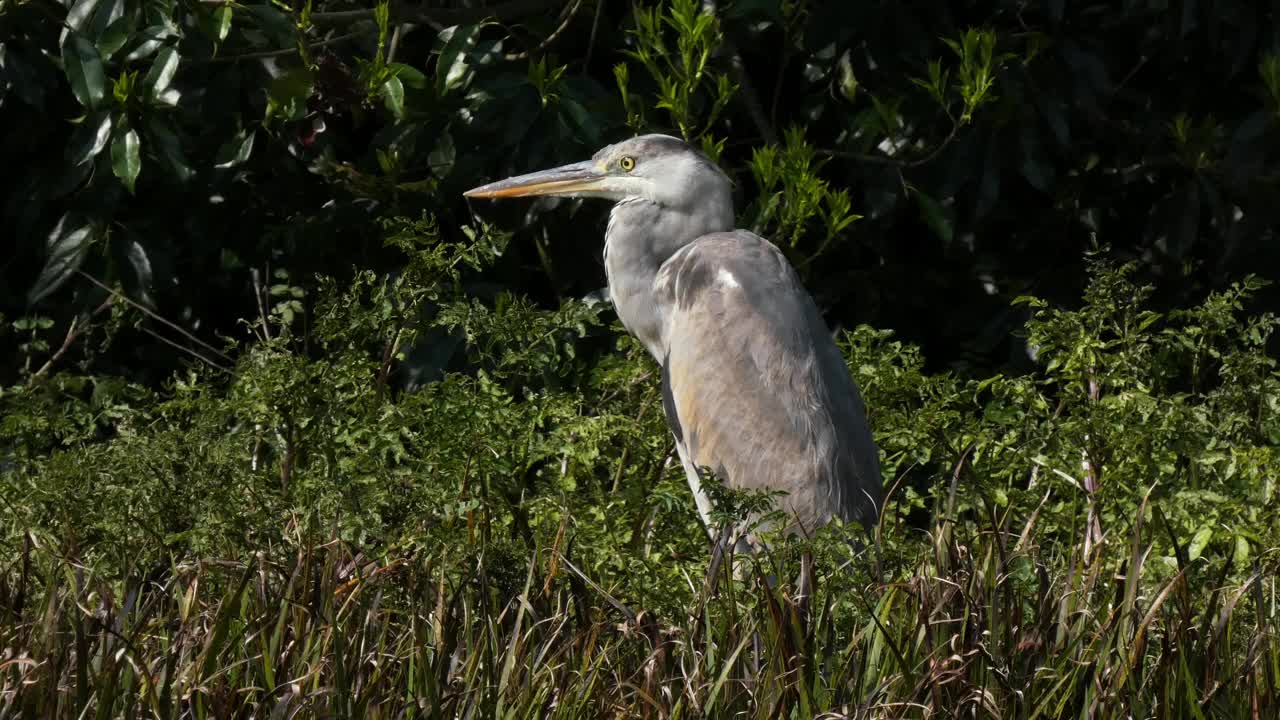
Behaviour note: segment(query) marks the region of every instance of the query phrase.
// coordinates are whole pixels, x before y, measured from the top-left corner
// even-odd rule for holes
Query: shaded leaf
[[[4,102],[4,95],[13,90],[24,103],[36,108],[41,108],[44,103],[47,83],[41,81],[39,72],[14,44],[0,43],[0,103]]]
[[[266,35],[267,47],[288,47],[293,45],[295,40],[296,26],[290,18],[279,10],[269,4],[247,5],[247,10],[253,18],[249,22],[257,29]],[[261,44],[260,38],[255,44]],[[262,39],[262,34],[257,36]]]
[[[64,153],[66,160],[73,165],[79,165],[93,159],[106,145],[110,137],[113,124],[112,114],[108,111],[99,111],[89,115],[72,134]]]
[[[435,146],[428,156],[428,162],[435,176],[443,178],[452,170],[456,157],[456,151],[451,134],[447,129],[438,134]]]
[[[1038,93],[1035,98],[1036,106],[1049,127],[1058,146],[1066,149],[1071,143],[1071,135],[1066,104],[1059,98],[1043,93]]]
[[[137,132],[131,128],[127,118],[122,116],[116,127],[112,143],[111,154],[113,172],[124,184],[130,193],[134,192],[137,177],[141,167],[140,142]]]
[[[975,217],[980,219],[986,216],[997,204],[1000,194],[1001,169],[1000,160],[997,152],[998,143],[988,141],[985,156],[982,175],[978,188],[978,195],[975,210]]]
[[[437,85],[439,93],[443,94],[464,84],[469,70],[466,54],[475,44],[475,37],[479,29],[479,25],[461,25],[447,28],[439,33],[438,40],[444,43],[437,62]]]
[[[271,81],[268,91],[268,100],[264,118],[268,120],[276,116],[286,120],[300,120],[306,111],[306,100],[312,94],[315,81],[312,72],[306,68],[296,68],[282,74]]]
[[[97,156],[79,164],[68,164],[63,171],[57,174],[52,184],[48,186],[49,199],[59,198],[80,188],[91,176],[94,172],[99,160],[102,156],[101,151]],[[39,207],[38,201],[30,207]],[[110,134],[106,137],[109,141]]]
[[[145,124],[150,146],[179,181],[184,182],[193,176],[194,172],[187,160],[180,140],[176,134],[166,123],[154,118],[147,118]]]
[[[573,98],[566,96],[562,100],[559,106],[570,127],[573,127],[586,143],[593,146],[600,144],[603,130],[598,119],[589,112],[583,105]]]
[[[220,147],[215,158],[215,168],[226,169],[242,164],[248,160],[252,151],[255,135],[251,129],[246,128],[240,131]]]
[[[424,74],[415,68],[409,65],[401,63],[392,63],[387,66],[402,82],[406,86],[418,89],[426,88],[427,80]]]
[[[922,217],[926,223],[943,242],[948,244],[952,241],[954,233],[950,212],[937,201],[923,192],[916,192],[915,195],[919,205]]]
[[[89,219],[76,211],[69,211],[59,221],[49,235],[46,244],[47,251],[45,264],[27,294],[28,304],[35,304],[60,287],[72,273],[80,267],[95,236],[95,230]]]
[[[104,31],[98,41],[97,46],[102,57],[109,59],[128,43],[135,30],[136,22],[133,14],[127,14],[112,22]]]
[[[1268,113],[1259,110],[1249,114],[1242,119],[1231,136],[1224,164],[1224,170],[1230,182],[1244,185],[1262,173],[1267,161],[1266,141],[1267,131],[1271,124]]]
[[[64,70],[76,99],[85,107],[95,109],[102,103],[105,87],[105,76],[102,61],[97,48],[86,38],[75,32],[70,32],[63,46],[63,54]]]
[[[151,295],[151,289],[153,285],[153,271],[151,261],[145,247],[140,243],[132,232],[113,234],[110,240],[111,256],[118,269],[126,295],[148,306],[154,306],[154,301]]]
[[[1026,122],[1019,131],[1019,147],[1020,151],[1019,168],[1022,175],[1033,187],[1043,192],[1048,192],[1053,184],[1054,176],[1054,170],[1040,140],[1040,134],[1031,122]]]

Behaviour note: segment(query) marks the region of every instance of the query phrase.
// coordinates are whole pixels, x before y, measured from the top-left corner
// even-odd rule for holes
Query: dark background
[[[74,6],[35,0],[0,13],[0,148],[8,169],[0,178],[6,250],[0,263],[0,311],[8,321],[34,315],[49,318],[52,350],[77,315],[81,327],[103,327],[106,293],[77,271],[91,275],[204,340],[249,337],[239,320],[259,314],[254,292],[283,279],[306,286],[317,273],[343,278],[359,268],[393,273],[404,260],[382,244],[381,218],[433,214],[446,238],[477,214],[519,234],[496,269],[471,279],[478,298],[511,289],[549,307],[603,286],[600,245],[607,208],[601,203],[466,204],[461,191],[492,179],[586,157],[599,146],[631,135],[612,66],[630,62],[632,100],[646,109],[646,131],[672,132],[668,115],[654,108],[654,84],[623,51],[635,47],[631,4],[604,0],[393,5],[394,59],[424,74],[423,87],[405,86],[401,117],[365,85],[360,66],[373,55],[378,31],[367,9],[333,1],[313,7],[309,71],[301,72],[292,17],[265,4],[235,11],[224,30],[220,7],[103,0]],[[787,249],[835,327],[869,323],[921,345],[932,367],[972,373],[1025,369],[1028,355],[1016,334],[1026,316],[1009,301],[1028,292],[1069,306],[1080,298],[1090,251],[1139,264],[1138,279],[1157,284],[1156,307],[1184,305],[1249,273],[1277,278],[1279,68],[1276,2],[795,2],[744,0],[716,7],[724,40],[710,66],[741,86],[707,136],[725,142],[721,163],[735,180],[739,210],[757,207],[760,193],[747,167],[753,151],[801,126],[831,188],[848,188],[859,219],[815,260],[815,240]],[[96,372],[159,385],[191,358],[155,336],[186,342],[148,317],[119,328],[112,344],[77,343],[61,358]],[[962,124],[916,83],[932,60],[958,73],[959,57],[944,43],[971,28],[989,28],[996,36],[995,96]],[[86,110],[65,67],[66,25],[99,48],[106,79],[102,100]],[[142,84],[167,47],[179,56],[168,105],[136,92],[113,98],[112,81],[131,71]],[[137,132],[141,147],[134,193],[125,188],[112,153],[124,123]],[[451,87],[444,79],[451,38],[488,16],[461,60],[466,75]],[[546,91],[533,80],[535,63],[564,72]],[[111,140],[97,148],[83,127],[110,120]],[[14,382],[25,358],[5,352],[0,380]],[[1262,309],[1280,304],[1274,287],[1260,297]],[[391,172],[378,156],[394,150],[400,161]],[[26,336],[11,329],[12,348]]]

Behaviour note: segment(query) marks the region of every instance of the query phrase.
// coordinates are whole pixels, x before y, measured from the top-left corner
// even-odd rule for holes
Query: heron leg
[[[710,497],[702,490],[702,478],[697,468],[688,456],[684,443],[677,439],[676,448],[682,464],[686,472],[687,479],[700,517],[704,523],[704,528],[713,542],[718,538],[711,521],[711,514],[713,507]]]

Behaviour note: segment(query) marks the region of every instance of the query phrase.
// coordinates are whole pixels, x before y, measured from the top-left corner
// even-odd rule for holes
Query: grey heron
[[[868,531],[877,521],[883,494],[879,461],[860,393],[815,303],[780,250],[763,237],[735,227],[730,179],[710,158],[678,138],[649,133],[598,150],[590,160],[505,179],[466,191],[469,198],[505,198],[543,196],[613,200],[604,241],[604,262],[610,297],[625,328],[637,338],[661,368],[663,407],[700,516],[710,533],[712,506],[698,468],[706,467],[731,488],[778,491],[789,532],[811,532],[835,518],[858,522]]]

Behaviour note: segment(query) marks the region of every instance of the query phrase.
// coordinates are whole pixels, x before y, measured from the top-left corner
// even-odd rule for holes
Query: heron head
[[[496,198],[541,196],[599,198],[616,201],[642,199],[673,209],[713,199],[732,207],[727,176],[702,153],[678,138],[659,134],[650,134],[632,138],[601,149],[589,160],[506,179],[469,190],[463,195],[478,198]]]

